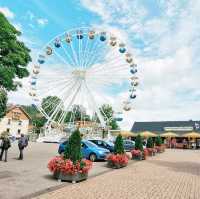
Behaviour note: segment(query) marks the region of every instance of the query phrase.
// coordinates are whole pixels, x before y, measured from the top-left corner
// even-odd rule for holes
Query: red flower
[[[49,161],[48,166],[49,170],[54,173],[54,172],[59,171],[63,172],[64,173],[72,174],[79,173],[88,173],[92,166],[92,162],[84,159],[79,162],[78,162],[74,165],[72,161],[68,159],[66,160],[62,159],[64,158],[60,156],[56,156]]]
[[[142,152],[139,150],[138,150],[135,149],[131,151],[132,157],[138,157],[142,155]]]
[[[110,154],[107,156],[107,160],[113,162],[115,164],[126,165],[128,162],[128,158],[126,154]]]

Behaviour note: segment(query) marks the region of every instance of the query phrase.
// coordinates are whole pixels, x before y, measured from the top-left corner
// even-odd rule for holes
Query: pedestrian
[[[3,161],[7,162],[8,149],[11,147],[11,143],[10,140],[6,134],[3,138],[2,136],[1,147],[0,161],[2,161],[3,155],[5,151],[5,160]]]
[[[19,150],[20,152],[18,160],[19,158],[19,160],[23,160],[23,152],[24,148],[28,146],[28,141],[27,137],[24,136],[24,134],[21,134],[21,138],[20,136],[18,143]]]

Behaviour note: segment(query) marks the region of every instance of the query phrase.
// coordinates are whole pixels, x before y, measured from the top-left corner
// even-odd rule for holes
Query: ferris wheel
[[[77,107],[81,108],[93,119],[95,115],[102,127],[106,127],[106,120],[109,119],[101,108],[102,104],[114,104],[119,94],[123,91],[126,95],[118,106],[123,111],[130,111],[133,106],[133,102],[136,97],[136,88],[138,84],[137,69],[134,58],[127,48],[126,44],[110,32],[89,28],[81,28],[73,29],[65,32],[57,36],[50,41],[43,47],[38,55],[37,60],[32,69],[30,83],[30,90],[29,94],[32,98],[33,102],[44,116],[48,119],[47,123],[56,123],[62,125],[74,123]],[[80,116],[80,120],[84,121],[86,113]],[[122,119],[117,117],[115,113],[115,117],[120,121]]]

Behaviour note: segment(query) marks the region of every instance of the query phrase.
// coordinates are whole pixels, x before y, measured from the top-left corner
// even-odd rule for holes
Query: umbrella
[[[175,137],[179,137],[179,135],[175,133],[171,132],[167,132],[160,135],[162,137],[168,137],[166,138]]]
[[[187,133],[183,134],[183,137],[196,138],[200,138],[200,133],[194,132],[189,132],[191,133]]]
[[[149,131],[145,131],[138,134],[141,135],[143,137],[156,137],[157,135],[156,134]]]
[[[120,134],[124,137],[136,137],[137,135],[135,133],[128,131],[121,131]]]

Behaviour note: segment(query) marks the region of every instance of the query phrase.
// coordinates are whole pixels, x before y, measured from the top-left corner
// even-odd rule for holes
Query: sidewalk
[[[139,162],[123,169],[115,170],[100,176],[93,178],[81,183],[74,184],[46,194],[45,194],[35,198],[40,199],[87,199],[151,199],[200,199],[200,151],[190,150],[167,150],[164,154],[160,154],[146,161]]]

